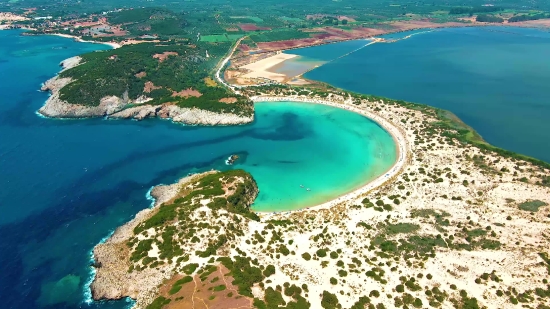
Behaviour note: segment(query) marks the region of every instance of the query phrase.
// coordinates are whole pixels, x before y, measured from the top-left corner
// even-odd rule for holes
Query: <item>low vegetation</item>
[[[130,45],[114,50],[90,53],[82,55],[83,64],[62,72],[59,77],[71,77],[74,81],[62,88],[60,92],[60,98],[68,103],[94,106],[98,106],[103,98],[111,96],[116,96],[126,101],[129,107],[140,98],[148,100],[147,104],[159,105],[167,103],[189,108],[197,108],[215,112],[232,113],[239,115],[249,115],[253,113],[253,105],[247,98],[234,94],[228,90],[219,86],[213,86],[209,77],[220,59],[230,47],[230,43],[182,43],[168,42],[161,45],[149,43]]]

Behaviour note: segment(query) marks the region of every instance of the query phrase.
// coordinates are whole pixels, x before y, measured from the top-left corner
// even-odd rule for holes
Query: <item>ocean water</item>
[[[481,134],[484,139],[494,145],[550,162],[550,143],[546,142],[550,131],[550,32],[546,30],[505,27],[481,27],[443,29],[401,33],[385,36],[389,39],[398,39],[414,33],[410,38],[391,43],[371,45],[305,74],[306,78],[322,81],[347,90],[421,103],[449,110]],[[315,47],[290,52],[306,53],[312,58],[326,54],[328,49],[334,53],[348,50],[348,45],[332,44],[321,48]]]
[[[17,31],[0,31],[0,160],[0,308],[125,308],[132,304],[126,300],[111,302],[85,302],[91,277],[91,249],[117,227],[131,219],[138,211],[151,205],[145,196],[152,186],[162,183],[170,183],[187,174],[213,169],[244,168],[254,176],[261,191],[253,209],[265,211],[286,211],[301,206],[310,206],[340,195],[387,170],[395,160],[395,146],[389,134],[373,122],[359,115],[343,110],[319,105],[288,102],[256,104],[256,122],[247,126],[210,128],[204,127],[188,127],[161,120],[134,121],[124,120],[56,120],[40,118],[34,113],[47,99],[47,94],[37,91],[41,83],[56,73],[60,61],[71,56],[107,47],[103,45],[84,44],[53,36],[24,37]],[[234,166],[225,166],[225,159],[234,153],[241,157]]]

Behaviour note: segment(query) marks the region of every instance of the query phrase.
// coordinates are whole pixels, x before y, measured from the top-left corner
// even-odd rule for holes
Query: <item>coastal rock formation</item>
[[[63,69],[63,71],[78,66],[80,63],[81,65],[82,58],[79,56],[73,56],[75,57],[68,58],[64,60],[60,63],[60,67],[61,65]]]
[[[98,106],[91,106],[72,104],[66,102],[60,99],[60,89],[72,82],[72,78],[59,78],[57,76],[45,82],[41,89],[43,91],[50,91],[51,95],[46,102],[45,105],[38,110],[41,115],[54,118],[76,118],[99,117],[106,116],[116,112],[124,108],[127,105],[120,98],[113,96],[103,98]]]
[[[74,104],[68,103],[60,99],[60,90],[65,86],[73,81],[71,78],[60,78],[57,76],[45,82],[41,89],[43,91],[50,91],[51,95],[46,102],[44,106],[40,108],[38,112],[46,117],[59,118],[77,118],[100,117],[141,120],[156,117],[164,119],[170,119],[175,122],[193,125],[234,125],[250,123],[254,120],[254,116],[244,116],[228,113],[219,113],[193,108],[182,108],[172,104],[168,103],[160,105],[154,105],[146,104],[128,107],[131,102],[127,102],[121,98],[116,96],[104,97],[98,106],[93,106]],[[67,60],[62,63],[64,67],[74,65],[76,60],[68,61]]]
[[[43,116],[54,118],[85,118],[102,117],[139,120],[156,117],[164,119],[170,119],[174,122],[192,125],[237,125],[251,123],[254,119],[254,114],[247,116],[230,113],[220,113],[204,110],[197,108],[182,108],[172,103],[168,103],[157,105],[145,104],[153,99],[141,96],[134,101],[130,100],[124,94],[122,98],[117,96],[108,96],[101,99],[100,104],[96,106],[68,103],[60,98],[60,92],[62,88],[74,81],[72,78],[55,76],[44,83],[40,90],[45,91],[49,91],[51,95],[46,102],[38,111]],[[64,60],[60,64],[64,71],[81,64],[82,58],[78,56]]]
[[[140,248],[140,241],[153,240],[151,249],[144,255],[152,260],[163,259],[163,249],[158,247],[164,246],[166,226],[157,224],[154,228],[147,228],[144,234],[139,232],[145,226],[149,226],[152,221],[157,222],[158,216],[164,216],[167,210],[159,215],[162,207],[192,207],[190,215],[194,216],[199,209],[203,211],[207,209],[206,204],[214,200],[214,196],[207,196],[210,191],[206,190],[204,195],[195,194],[191,197],[190,193],[201,189],[205,182],[212,185],[217,186],[223,190],[221,197],[227,198],[227,207],[243,207],[246,211],[255,199],[258,193],[258,189],[252,177],[243,171],[221,172],[213,171],[193,175],[180,179],[176,184],[166,185],[159,185],[151,190],[151,195],[155,200],[154,208],[140,211],[133,220],[118,228],[108,240],[94,248],[94,266],[97,272],[91,285],[92,297],[96,300],[130,297],[144,303],[151,303],[154,290],[166,280],[174,276],[178,263],[175,256],[170,263],[151,264],[149,268],[146,262],[136,258],[136,252]],[[178,200],[188,197],[189,204],[179,204]],[[223,210],[217,208],[217,211],[239,213],[232,209]],[[199,244],[188,252],[192,252],[203,247]],[[178,240],[189,243],[187,238]],[[137,246],[133,248],[133,242],[138,242]],[[218,208],[222,204],[215,203]],[[157,243],[158,238],[162,241]]]
[[[146,105],[131,107],[109,115],[110,118],[120,118],[140,120],[147,118],[157,117],[164,119],[170,119],[174,122],[195,125],[229,125],[244,124],[252,122],[254,118],[251,115],[250,117],[227,113],[216,113],[195,108],[182,108],[172,104],[164,104],[160,105]]]

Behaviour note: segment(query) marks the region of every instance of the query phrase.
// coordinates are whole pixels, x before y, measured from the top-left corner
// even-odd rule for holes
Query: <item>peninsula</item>
[[[51,95],[39,112],[43,116],[55,118],[78,118],[93,117],[126,118],[139,120],[152,117],[170,119],[175,122],[198,125],[233,125],[253,122],[253,103],[244,97],[219,86],[209,75],[217,64],[217,60],[229,49],[230,44],[192,44],[184,42],[158,45],[154,43],[145,43],[137,45],[128,45],[117,49],[86,54],[62,62],[63,72],[44,83],[42,90],[51,92]]]

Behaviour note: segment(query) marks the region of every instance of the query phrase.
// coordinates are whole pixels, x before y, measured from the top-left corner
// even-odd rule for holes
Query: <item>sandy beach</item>
[[[319,104],[347,110],[364,116],[376,122],[391,135],[396,145],[396,162],[384,173],[375,179],[352,191],[342,195],[334,199],[315,206],[305,208],[311,210],[317,210],[330,208],[340,203],[355,199],[382,185],[401,172],[402,169],[406,166],[408,149],[407,145],[407,141],[402,131],[388,120],[364,109],[361,109],[349,103],[343,102],[335,102],[326,100],[316,99],[300,96],[255,96],[250,99],[255,102],[266,102],[289,101],[304,103]]]
[[[53,35],[61,37],[74,39],[75,41],[87,43],[102,44],[110,46],[114,49],[120,48],[121,46],[120,44],[113,42],[107,42],[91,41],[87,41],[77,36],[70,35],[64,34],[54,33]]]
[[[258,78],[268,79],[273,80],[279,82],[283,82],[287,77],[286,75],[272,72],[269,69],[287,60],[297,57],[297,55],[283,53],[279,53],[275,55],[240,67],[240,69],[245,69],[251,71],[240,77],[253,79]]]

